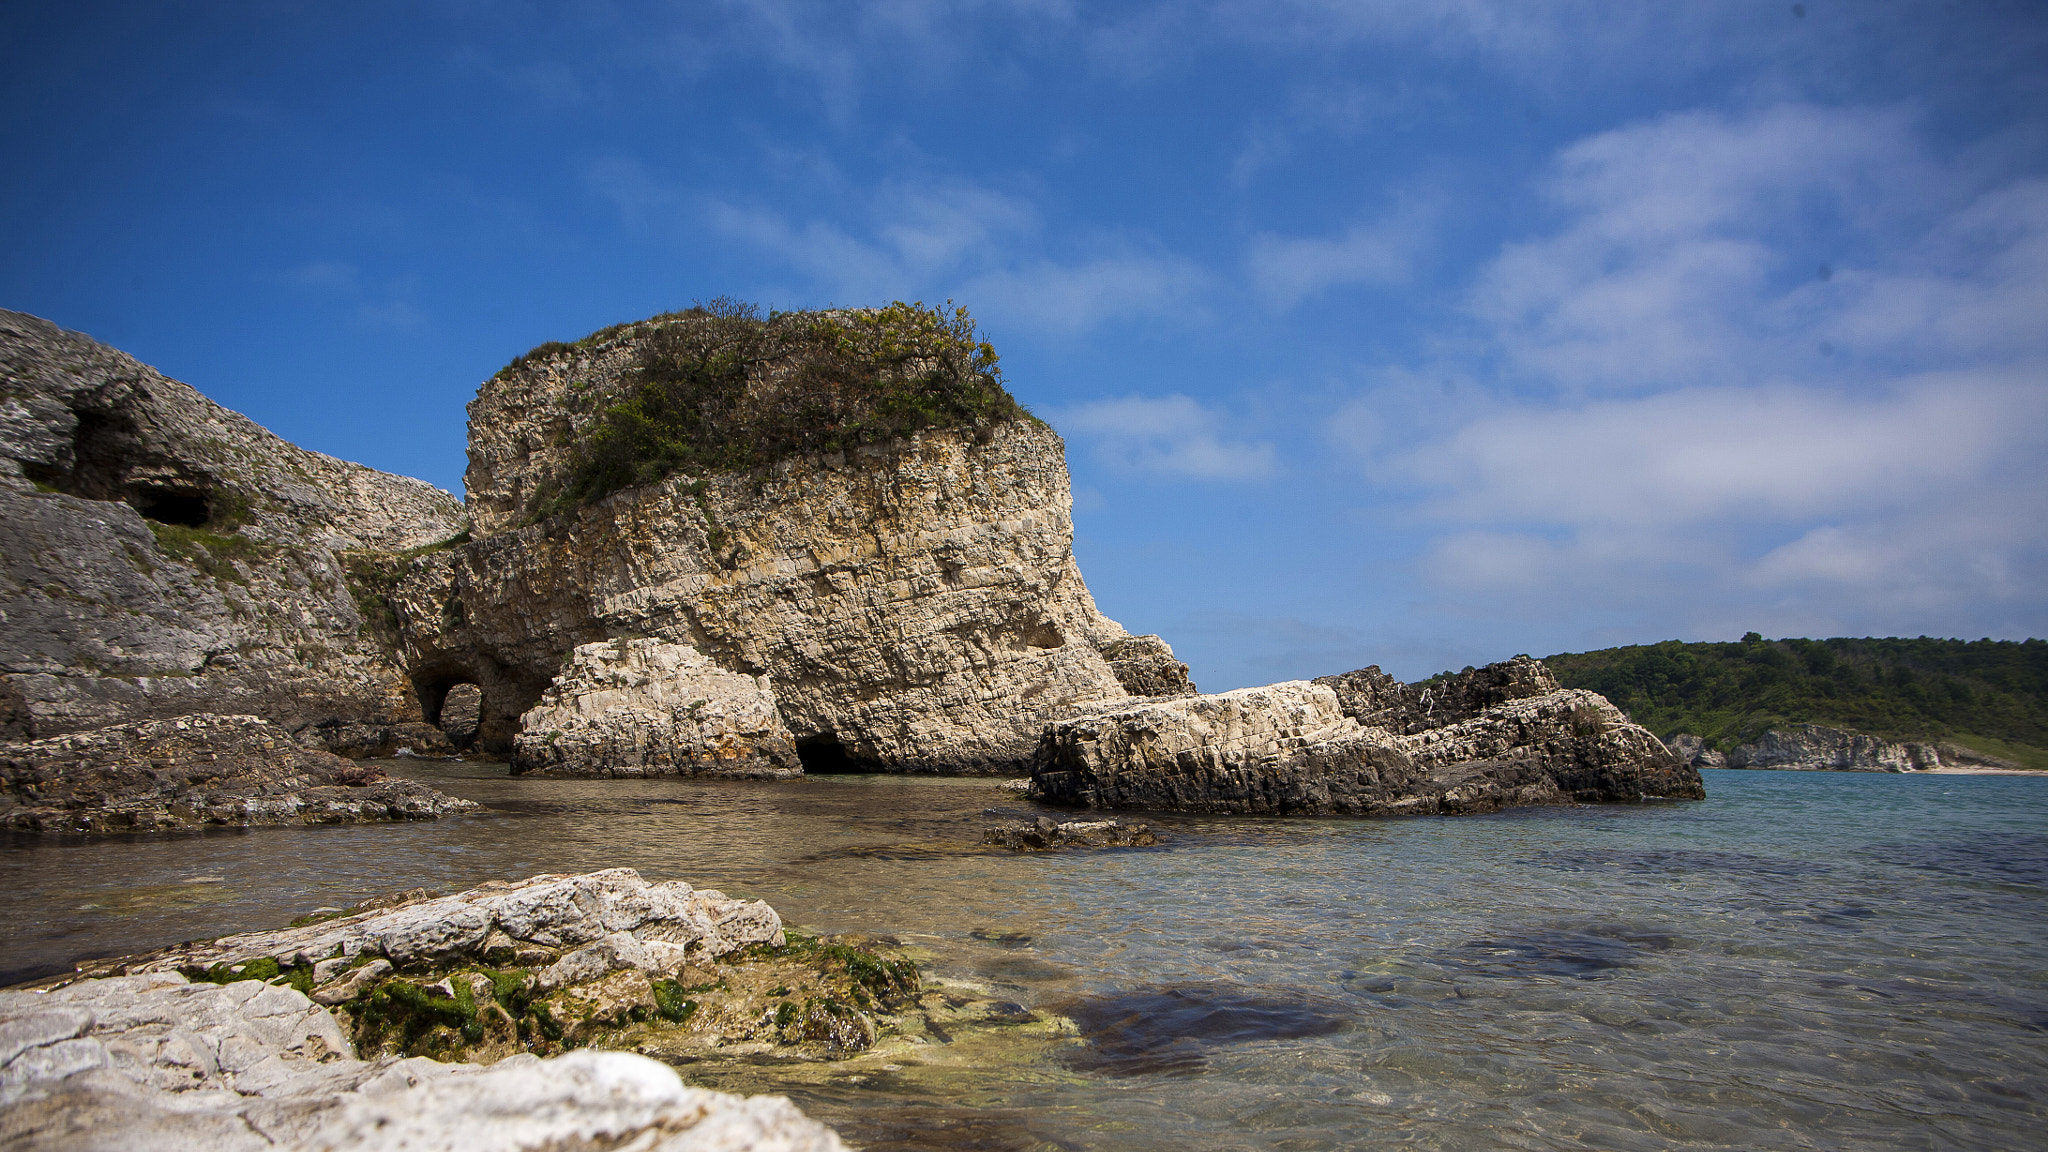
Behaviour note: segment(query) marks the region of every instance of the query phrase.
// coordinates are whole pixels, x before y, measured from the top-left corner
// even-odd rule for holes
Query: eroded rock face
[[[1941,751],[1935,744],[1889,741],[1860,732],[1804,723],[1789,730],[1770,730],[1757,740],[1732,749],[1716,764],[1700,762],[1718,755],[1706,750],[1698,737],[1673,736],[1674,754],[1682,747],[1691,753],[1689,762],[1699,766],[1779,770],[1905,772],[1933,769],[1942,765]]]
[[[462,527],[458,500],[428,485],[300,449],[125,355],[30,315],[0,311],[0,577],[0,716],[1,736],[38,737],[196,712],[261,715],[296,731],[330,719],[386,724],[421,720],[409,682],[375,635],[379,622],[351,590],[347,558],[358,553],[397,553],[450,538]]]
[[[768,678],[726,672],[688,646],[649,639],[619,640],[579,646],[538,705],[523,716],[512,759],[514,773],[586,776],[638,776],[665,775],[778,778],[802,775],[793,738],[779,716]]]
[[[1246,813],[1453,814],[1491,811],[1518,805],[1704,796],[1698,775],[1596,693],[1559,690],[1540,663],[1522,658],[1456,677],[1440,693],[1395,683],[1374,667],[1314,682],[1297,681],[1215,695],[1167,699],[1047,725],[1038,748],[1032,790],[1047,801],[1097,807]],[[1361,716],[1387,720],[1401,731],[1360,723]]]
[[[926,432],[847,451],[787,459],[752,473],[673,477],[522,528],[520,510],[560,465],[556,445],[573,407],[566,394],[581,379],[600,391],[616,378],[589,366],[613,354],[601,343],[580,360],[506,374],[486,384],[471,409],[472,490],[479,539],[415,563],[393,598],[402,624],[403,654],[431,718],[448,684],[473,680],[485,691],[479,744],[511,748],[521,715],[540,699],[572,648],[624,635],[690,646],[727,672],[771,678],[780,715],[803,754],[876,770],[987,773],[1021,770],[1045,721],[1127,700],[1133,691],[1180,691],[1187,677],[1163,642],[1138,642],[1097,611],[1072,557],[1069,485],[1060,438],[1026,419]]]
[[[10,1148],[33,1150],[120,1149],[126,1152],[204,1148],[230,1152],[291,1148],[333,1150],[542,1150],[627,1147],[670,1152],[750,1149],[759,1152],[841,1152],[839,1138],[779,1097],[745,1098],[685,1087],[671,1069],[628,1053],[581,1051],[546,1060],[521,1054],[487,1067],[414,1058],[361,1060],[333,1016],[296,991],[252,980],[220,985],[191,983],[173,972],[72,983],[50,992],[0,992],[0,1138]]]
[[[172,720],[143,721],[21,743],[0,744],[0,826],[37,831],[139,831],[199,827],[433,819],[479,807],[416,782],[383,778],[382,773],[323,751],[301,748],[281,727],[257,717],[197,714]]]

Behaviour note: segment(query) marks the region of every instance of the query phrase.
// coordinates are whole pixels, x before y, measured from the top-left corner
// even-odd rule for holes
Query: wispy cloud
[[[1429,243],[1430,213],[1418,202],[1410,202],[1374,221],[1356,224],[1332,237],[1287,237],[1264,232],[1252,236],[1247,248],[1246,267],[1254,290],[1274,306],[1283,309],[1332,287],[1357,284],[1391,286],[1407,281],[1418,253]]]
[[[1788,633],[1936,627],[1935,620],[2038,611],[2048,568],[2048,491],[2038,481],[2048,444],[2048,244],[2048,183],[2029,177],[1989,182],[1946,170],[1899,109],[1824,109],[1791,104],[1745,115],[1683,114],[1602,134],[1563,150],[1552,173],[1551,197],[1567,214],[1557,231],[1508,244],[1477,280],[1470,303],[1481,351],[1451,365],[1467,379],[1493,382],[1492,405],[1421,416],[1412,396],[1356,404],[1332,426],[1382,483],[1413,486],[1417,522],[1442,525],[1418,567],[1445,607],[1533,616],[1626,610],[1706,628],[1771,626]],[[1425,372],[1393,373],[1408,391]]]
[[[1133,396],[1091,402],[1050,414],[1061,431],[1090,440],[1100,460],[1112,469],[1161,477],[1215,481],[1267,480],[1276,474],[1276,448],[1270,441],[1233,438],[1225,432],[1227,422],[1222,414],[1183,394],[1158,397]]]

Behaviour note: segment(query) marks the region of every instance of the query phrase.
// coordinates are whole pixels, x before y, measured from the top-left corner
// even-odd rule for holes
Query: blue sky
[[[1854,635],[2043,636],[2048,626],[2048,18],[2032,3],[1601,3],[1473,0],[1084,3],[1043,0],[509,4],[16,4],[0,14],[1,302],[113,343],[303,445],[461,490],[465,405],[481,380],[526,347],[725,294],[783,308],[953,299],[969,306],[1000,351],[1013,392],[1067,436],[1080,560],[1102,609],[1134,630],[1165,634],[1209,691],[1378,663],[1406,678],[1506,657],[1668,639]]]

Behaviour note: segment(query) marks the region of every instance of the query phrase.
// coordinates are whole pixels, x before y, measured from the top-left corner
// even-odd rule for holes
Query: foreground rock
[[[0,744],[0,826],[41,831],[133,831],[201,827],[432,819],[478,808],[473,802],[449,796],[417,782],[386,779],[378,769],[298,746],[281,727],[256,717],[197,714],[180,719],[137,722],[22,743]]]
[[[523,716],[511,763],[514,773],[581,776],[642,776],[665,775],[761,778],[784,778],[802,775],[793,738],[779,716],[768,679],[726,672],[688,646],[641,638],[579,646],[538,705]]]
[[[1945,751],[1954,763],[1985,763],[1991,759],[1968,753],[1968,760],[1956,754],[1965,750],[1919,742],[1893,742],[1859,732],[1803,723],[1788,730],[1768,730],[1758,739],[1735,747],[1725,754],[1709,749],[1702,738],[1683,733],[1673,735],[1666,743],[1677,757],[1696,768],[1720,768],[1818,771],[1913,772],[1943,767]],[[2008,766],[2003,761],[1988,766]]]
[[[196,712],[260,715],[296,732],[329,720],[382,725],[423,721],[411,684],[388,648],[389,610],[355,578],[368,558],[399,555],[456,537],[462,527],[461,501],[431,486],[297,448],[128,356],[30,315],[0,312],[0,739],[29,739]]]
[[[1161,843],[1160,838],[1145,824],[1124,824],[1117,820],[1056,822],[1042,815],[1034,819],[998,817],[984,824],[983,843],[1023,851],[1049,851],[1070,848],[1133,847],[1154,846]]]
[[[1433,685],[1403,686],[1373,668],[1314,683],[1297,681],[1213,695],[1147,701],[1137,706],[1047,725],[1035,761],[1034,794],[1052,802],[1102,808],[1142,808],[1229,813],[1462,814],[1526,805],[1704,796],[1698,775],[1596,693],[1561,690],[1541,665],[1524,657]]]
[[[220,1152],[279,1149],[541,1152],[572,1148],[839,1152],[838,1137],[779,1097],[745,1098],[685,1087],[671,1069],[643,1057],[619,1052],[576,1052],[546,1060],[523,1054],[488,1067],[391,1056],[363,1061],[332,1015],[295,990],[251,980],[221,985],[191,983],[174,972],[82,981],[50,992],[0,992],[0,1145],[20,1150],[152,1152],[203,1148]]]
[[[387,597],[398,623],[402,656],[431,718],[449,685],[474,681],[485,694],[478,743],[508,751],[574,648],[627,635],[689,646],[728,674],[770,678],[777,708],[806,763],[896,771],[1014,774],[1025,767],[1044,722],[1149,694],[1191,691],[1184,668],[1158,638],[1134,637],[1098,612],[1073,557],[1069,480],[1059,436],[1021,411],[815,449],[733,467],[696,466],[578,503],[559,499],[576,482],[574,451],[620,400],[673,366],[673,357],[707,333],[749,340],[877,314],[790,314],[768,321],[702,314],[661,317],[536,350],[484,383],[470,409],[469,488],[475,540],[414,561]],[[766,368],[745,382],[744,397],[780,396],[790,409],[825,413],[805,426],[823,436],[839,389]],[[880,386],[896,386],[908,362],[878,369]]]

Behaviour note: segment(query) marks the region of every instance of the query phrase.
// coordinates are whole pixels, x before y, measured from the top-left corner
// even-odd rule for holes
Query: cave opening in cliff
[[[137,488],[130,501],[135,510],[146,519],[160,523],[198,528],[206,526],[212,517],[208,495],[203,492],[151,486]]]
[[[875,773],[883,770],[877,762],[854,757],[834,733],[825,732],[796,740],[797,754],[805,773],[814,775]]]

